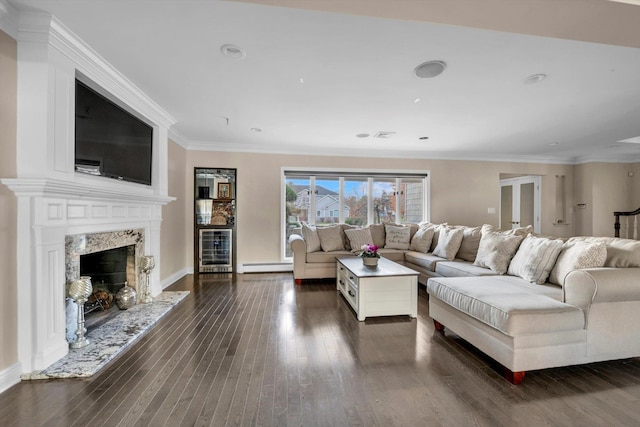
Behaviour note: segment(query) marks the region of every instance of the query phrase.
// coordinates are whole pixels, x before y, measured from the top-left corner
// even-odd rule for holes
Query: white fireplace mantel
[[[175,199],[168,195],[168,129],[176,122],[171,116],[89,46],[51,15],[29,11],[20,13],[18,29],[18,75],[17,176],[4,178],[0,181],[13,191],[17,200],[17,236],[18,356],[23,374],[44,369],[69,352],[65,331],[65,236],[137,229],[144,229],[144,254],[154,256],[157,266],[151,274],[151,294],[156,295],[161,292],[160,275],[160,227],[162,219],[162,207]],[[153,126],[152,186],[148,186],[88,175],[76,172],[74,159],[75,79],[80,73]]]

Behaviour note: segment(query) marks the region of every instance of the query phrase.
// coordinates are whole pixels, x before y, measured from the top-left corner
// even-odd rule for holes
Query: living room
[[[282,246],[282,169],[288,167],[307,168],[311,170],[420,170],[430,172],[428,219],[434,222],[471,225],[493,224],[498,227],[500,201],[499,182],[502,176],[540,175],[542,186],[541,233],[563,237],[578,235],[613,236],[613,210],[634,210],[640,206],[640,154],[635,148],[614,160],[596,156],[576,162],[561,162],[550,160],[524,160],[513,155],[479,157],[461,154],[455,157],[440,156],[436,153],[422,156],[413,156],[384,149],[358,150],[369,154],[362,156],[347,148],[337,149],[330,154],[280,151],[231,149],[227,143],[205,148],[192,140],[172,131],[168,119],[164,135],[164,156],[159,161],[163,168],[157,194],[147,196],[160,199],[162,221],[149,227],[155,234],[159,267],[154,278],[155,294],[193,271],[193,168],[204,166],[234,168],[238,170],[237,185],[237,254],[239,271],[246,265],[263,264],[284,265]],[[18,353],[19,327],[19,273],[26,252],[17,253],[21,216],[16,195],[3,185],[0,190],[2,235],[0,239],[3,255],[0,265],[5,273],[0,281],[4,297],[0,304],[2,314],[0,364],[0,386],[13,384],[21,372]],[[30,150],[49,150],[50,146],[18,147],[25,129],[23,111],[30,107],[19,104],[17,10],[11,3],[0,3],[6,11],[2,12],[1,62],[3,95],[0,134],[2,151],[0,178],[42,178],[33,172],[37,165],[25,174],[23,160]],[[568,213],[566,224],[556,224],[556,176],[564,176],[566,184],[564,204]],[[618,10],[632,18],[638,16],[632,5]],[[638,46],[638,40],[629,40],[625,46]],[[615,26],[616,22],[604,22],[603,25]],[[611,148],[609,152],[620,153],[619,149]]]

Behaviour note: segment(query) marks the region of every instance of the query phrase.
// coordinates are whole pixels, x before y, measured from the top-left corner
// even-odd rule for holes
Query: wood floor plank
[[[297,287],[288,273],[187,276],[171,286],[171,290],[188,290],[192,293],[128,349],[92,378],[75,380],[25,381],[0,394],[0,422],[2,426],[147,426],[206,425],[269,426],[299,425],[310,426],[392,426],[415,425],[444,426],[489,426],[640,425],[640,362],[638,358],[529,372],[522,386],[514,386],[503,379],[497,364],[451,332],[435,333],[428,315],[427,296],[422,286],[419,290],[417,319],[400,316],[373,318],[358,323],[354,312],[330,281],[311,280]]]

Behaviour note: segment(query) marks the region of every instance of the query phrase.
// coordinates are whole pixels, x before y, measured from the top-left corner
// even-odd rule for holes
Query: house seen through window
[[[381,223],[417,223],[428,219],[428,195],[428,172],[408,173],[323,172],[307,172],[299,171],[283,171],[284,193],[284,237],[285,258],[291,258],[292,254],[287,243],[291,234],[299,234],[302,221],[319,226],[342,223],[359,226]]]

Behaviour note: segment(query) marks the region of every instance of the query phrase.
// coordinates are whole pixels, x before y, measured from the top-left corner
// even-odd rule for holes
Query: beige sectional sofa
[[[490,226],[472,227],[425,224],[408,226],[410,239],[408,248],[382,248],[380,254],[419,272],[421,283],[425,283],[429,297],[429,312],[437,330],[444,332],[445,327],[472,344],[504,366],[507,378],[516,384],[522,382],[525,371],[640,356],[640,241],[624,239],[597,237],[574,237],[564,241],[531,234],[528,227],[503,233]],[[297,283],[306,278],[335,277],[335,257],[355,255],[346,241],[338,251],[309,250],[303,236],[292,236],[290,242],[294,255],[294,276]],[[370,234],[382,242],[380,232],[386,226],[374,226],[378,229]],[[346,236],[344,225],[340,225],[344,241],[349,240]],[[415,237],[424,237],[422,242],[414,242]],[[430,242],[428,229],[433,230]]]

